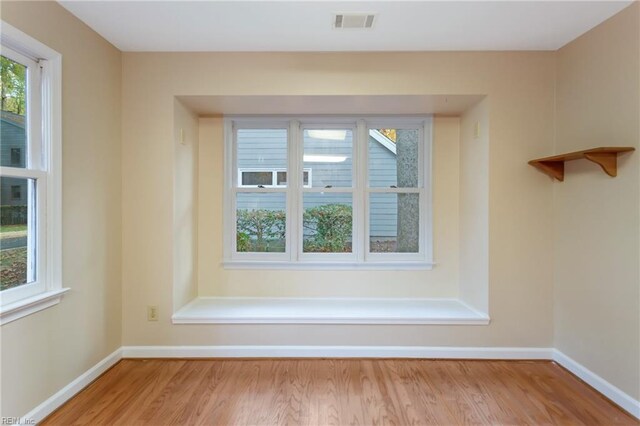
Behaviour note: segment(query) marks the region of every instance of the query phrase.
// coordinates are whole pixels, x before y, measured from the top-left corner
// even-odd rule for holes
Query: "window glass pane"
[[[32,232],[29,228],[34,207],[33,203],[34,183],[33,179],[2,177],[0,181],[0,205],[1,212],[0,219],[0,291],[16,287],[35,280],[35,272],[29,261],[32,256],[34,248],[30,240]]]
[[[285,239],[286,223],[286,194],[282,193],[237,193],[236,210],[237,224],[236,252],[284,252],[286,247]]]
[[[353,132],[349,129],[340,129],[322,130],[307,129],[303,131],[304,147],[304,170],[311,170],[313,176],[312,187],[352,187],[352,181]]]
[[[269,171],[241,171],[241,185],[246,186],[259,186],[257,185],[266,186],[272,186],[273,180],[273,172]]]
[[[26,107],[26,80],[27,70],[25,66],[0,55],[0,82],[2,94],[0,117],[0,166],[26,168],[26,140],[27,136],[25,123]]]
[[[287,186],[287,172],[283,171],[278,171],[277,174],[277,186]],[[303,173],[303,185],[307,187],[310,187],[310,173],[308,170],[304,170]]]
[[[420,132],[416,129],[370,129],[368,146],[369,164],[369,187],[385,187],[414,188],[419,186],[419,153],[418,146],[420,138]]]
[[[279,171],[278,173],[277,171],[277,185],[280,186],[286,186],[287,184],[287,172],[283,171]]]
[[[404,194],[388,193],[371,193],[369,197],[370,205],[370,219],[369,223],[370,241],[370,253],[386,253],[390,252],[415,253],[419,252],[420,223],[419,208],[419,194],[413,193]]]
[[[352,231],[353,227],[352,210],[352,195],[340,193],[305,193],[303,203],[303,251],[309,253],[352,253]]]
[[[254,169],[260,171],[272,173],[274,169],[287,169],[287,129],[237,129],[237,167],[240,169]],[[271,175],[270,174],[268,183],[258,183],[264,185],[272,185]]]

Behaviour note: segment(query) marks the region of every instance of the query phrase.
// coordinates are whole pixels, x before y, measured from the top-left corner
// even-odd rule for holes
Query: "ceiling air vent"
[[[375,15],[368,13],[342,13],[338,14],[335,14],[334,21],[334,28],[341,29],[367,29],[372,28],[374,21]]]

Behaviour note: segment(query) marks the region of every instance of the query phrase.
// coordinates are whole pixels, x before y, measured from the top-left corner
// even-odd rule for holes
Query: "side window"
[[[62,289],[61,268],[61,174],[61,55],[3,21],[0,30],[2,34],[0,56],[0,238],[2,245],[0,252],[0,325],[12,321],[56,304],[67,289]]]

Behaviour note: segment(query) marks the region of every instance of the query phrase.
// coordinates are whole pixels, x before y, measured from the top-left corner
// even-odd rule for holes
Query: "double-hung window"
[[[243,118],[227,118],[225,129],[226,136],[225,175],[225,266],[232,267],[315,268],[320,267],[355,268],[430,268],[432,264],[431,251],[431,224],[430,167],[431,117],[392,117],[378,118],[340,117],[265,117]]]
[[[60,204],[60,106],[61,58],[59,54],[3,22],[0,56],[1,79],[0,144],[0,258],[0,323],[8,322],[56,303],[64,291],[61,287]]]

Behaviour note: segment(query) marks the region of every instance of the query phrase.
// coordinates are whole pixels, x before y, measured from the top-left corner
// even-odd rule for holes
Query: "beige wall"
[[[173,247],[174,279],[174,309],[178,309],[197,296],[198,232],[198,157],[199,135],[198,117],[192,113],[179,101],[174,100],[174,125],[173,134],[174,156],[174,166],[172,170],[174,177],[173,192],[174,196],[173,209],[175,241]]]
[[[555,346],[562,351],[635,398],[640,397],[640,151],[620,157],[618,177],[612,178],[604,174],[597,165],[584,161],[567,163],[564,183],[554,183],[555,303]],[[640,149],[640,4],[635,4],[561,49],[557,56],[557,130],[555,151],[559,153],[597,146],[631,146]]]
[[[549,347],[552,342],[552,270],[539,266],[553,264],[549,241],[552,237],[552,191],[544,177],[526,164],[527,160],[553,151],[554,52],[500,53],[327,53],[123,53],[123,146],[128,148],[123,160],[123,296],[123,345],[307,344],[513,346]],[[173,186],[174,149],[172,135],[175,96],[202,95],[336,95],[487,94],[491,106],[489,194],[489,269],[491,325],[478,327],[458,326],[324,326],[240,325],[208,326],[172,325],[170,319],[173,309],[173,209],[174,195],[167,190]],[[220,271],[221,250],[219,193],[221,185],[220,126],[215,120],[201,120],[201,161],[200,203],[214,218],[208,226],[202,222],[199,232],[201,257],[205,249],[216,255],[200,263],[200,290],[209,294],[273,295],[324,294],[341,295],[362,293],[373,276],[360,272],[324,272],[321,283],[312,272],[277,272],[260,275],[262,283],[250,271]],[[407,275],[406,280],[389,282],[386,288],[381,279],[371,287],[378,295],[422,296],[452,294],[449,283],[456,277],[434,279],[443,269]],[[151,301],[160,306],[160,322],[147,322],[145,311]],[[448,228],[451,244],[457,244],[456,230]],[[443,244],[435,251],[457,249]],[[202,168],[203,160],[218,166]],[[340,281],[341,287],[329,284]]]
[[[432,131],[434,228],[434,258],[439,265],[431,271],[343,271],[339,272],[321,271],[225,270],[221,264],[223,256],[223,171],[224,167],[222,118],[202,118],[201,125],[199,220],[203,230],[200,234],[198,294],[204,296],[322,297],[458,297],[458,266],[459,118],[435,118]],[[207,235],[218,236],[206,239]]]
[[[489,182],[489,124],[490,120],[489,107],[489,99],[486,98],[463,113],[460,122],[460,169],[459,173],[460,191],[460,252],[460,298],[473,307],[484,312],[488,311],[489,267],[489,215],[488,202]]]
[[[23,415],[68,384],[121,345],[121,131],[120,123],[121,87],[121,53],[56,3],[10,2],[2,1],[0,10],[2,19],[61,53],[63,57],[63,109],[62,113],[63,153],[63,286],[71,289],[59,305],[2,326],[0,330],[2,384],[1,405],[2,417]]]

